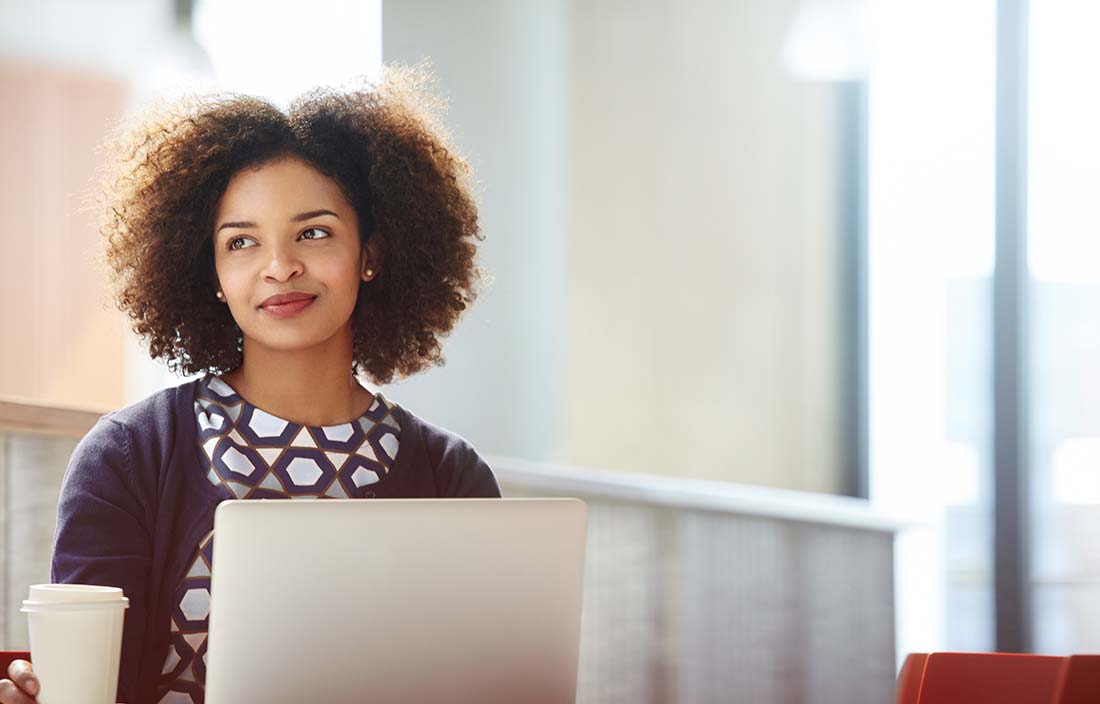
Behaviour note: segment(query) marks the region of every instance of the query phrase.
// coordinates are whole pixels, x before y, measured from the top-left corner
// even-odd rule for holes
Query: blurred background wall
[[[117,317],[106,305],[104,277],[95,263],[99,250],[94,213],[81,213],[82,199],[100,161],[91,149],[122,111],[127,87],[120,79],[84,68],[51,65],[26,58],[0,60],[0,92],[5,106],[0,111],[0,154],[4,155],[5,167],[0,170],[0,209],[7,213],[9,228],[0,259],[0,280],[4,281],[3,336],[0,386],[5,394],[66,406],[109,408],[123,403],[125,394],[124,339]]]
[[[408,64],[430,57],[452,102],[450,117],[459,145],[471,154],[484,191],[485,254],[496,281],[449,348],[448,367],[406,384],[399,392],[498,452],[587,466],[762,484],[811,491],[839,492],[838,401],[838,142],[836,92],[831,85],[795,80],[778,60],[797,2],[652,3],[644,13],[627,2],[480,2],[451,6],[425,0],[383,4],[383,58]],[[470,397],[470,378],[479,379],[477,395]]]

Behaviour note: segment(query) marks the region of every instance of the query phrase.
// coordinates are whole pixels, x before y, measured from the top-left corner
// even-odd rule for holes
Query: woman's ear
[[[380,235],[375,234],[368,238],[361,251],[361,277],[363,281],[370,281],[374,279],[380,271],[382,257],[382,253],[384,248]]]

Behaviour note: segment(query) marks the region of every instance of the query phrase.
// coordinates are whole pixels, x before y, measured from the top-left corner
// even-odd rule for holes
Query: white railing
[[[497,457],[490,460],[506,496],[576,496],[589,503],[589,525],[578,698],[581,703],[664,703],[745,702],[751,704],[851,704],[892,702],[895,676],[893,569],[894,532],[901,526],[855,499],[712,482],[563,467]]]

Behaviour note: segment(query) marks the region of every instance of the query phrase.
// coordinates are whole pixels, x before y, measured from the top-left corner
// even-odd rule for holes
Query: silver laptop
[[[580,499],[518,499],[227,500],[216,509],[205,697],[208,704],[332,702],[574,703],[576,691],[587,511]]]

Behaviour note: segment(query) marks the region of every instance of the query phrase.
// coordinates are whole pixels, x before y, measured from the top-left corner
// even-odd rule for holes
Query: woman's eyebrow
[[[299,222],[307,220],[323,215],[330,215],[339,219],[339,217],[335,212],[325,209],[319,209],[301,213],[294,216],[289,220],[292,222]],[[256,223],[249,221],[238,221],[223,223],[217,228],[216,232],[220,232],[223,228],[244,228],[257,227]]]

